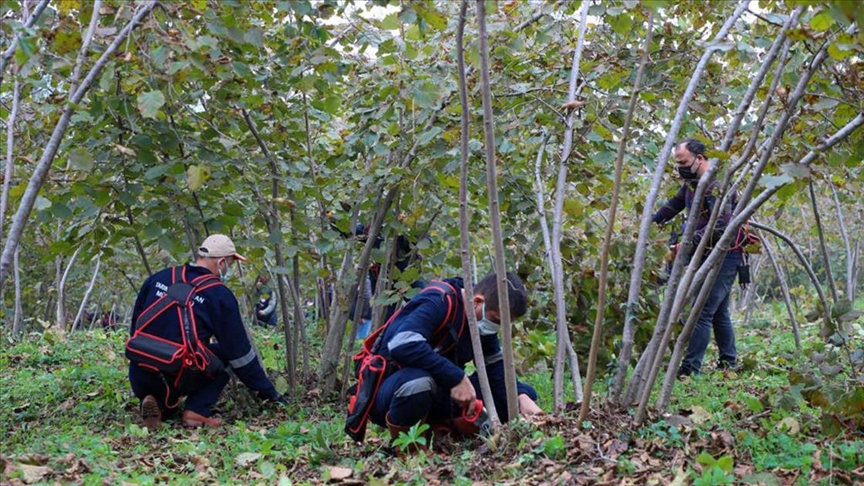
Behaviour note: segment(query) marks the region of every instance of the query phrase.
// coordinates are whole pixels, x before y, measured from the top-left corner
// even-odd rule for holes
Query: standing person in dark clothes
[[[258,324],[264,326],[276,326],[277,320],[276,305],[276,301],[273,290],[267,285],[269,278],[265,275],[261,275],[256,279],[255,288],[255,293],[256,301],[255,305],[256,317]]]
[[[376,396],[370,416],[372,422],[388,428],[394,439],[422,420],[433,424],[450,423],[459,431],[458,421],[464,407],[471,406],[480,395],[479,379],[475,373],[469,376],[465,371],[465,365],[474,359],[466,312],[474,312],[477,318],[486,368],[498,414],[504,423],[508,420],[503,354],[497,334],[500,327],[500,315],[496,276],[492,273],[474,287],[475,294],[472,307],[465,310],[463,280],[458,278],[444,280],[456,293],[456,312],[445,339],[433,348],[431,341],[436,330],[448,314],[447,299],[429,287],[406,304],[384,332],[378,353],[396,365],[397,370],[385,378]],[[519,277],[513,273],[507,273],[511,319],[516,320],[527,312],[527,292]],[[523,414],[529,415],[542,412],[536,404],[537,392],[530,386],[519,381],[518,388],[520,409]]]
[[[279,394],[261,367],[246,333],[235,296],[224,284],[217,284],[203,288],[194,298],[193,310],[199,339],[234,372],[243,383],[257,393],[258,398],[272,402],[284,403],[285,399]],[[139,293],[133,311],[130,330],[134,335],[139,316],[163,295],[173,283],[181,281],[189,282],[198,277],[214,274],[224,281],[230,276],[233,264],[237,261],[244,262],[248,260],[236,252],[234,243],[226,235],[209,236],[199,247],[195,263],[163,269],[146,280]],[[164,418],[177,412],[180,405],[180,391],[173,387],[174,378],[130,362],[129,377],[133,392],[141,401],[141,415],[145,425],[151,429],[158,428]],[[183,425],[189,427],[220,427],[222,419],[212,417],[212,408],[229,380],[227,369],[212,379],[203,379],[187,390],[182,419]],[[183,342],[179,313],[165,312],[147,324],[147,332],[176,343]],[[211,337],[217,341],[211,343]]]
[[[729,297],[739,266],[744,261],[742,248],[746,238],[743,229],[739,229],[736,240],[726,255],[717,278],[690,338],[687,352],[679,371],[679,377],[699,373],[713,329],[719,353],[718,369],[738,368],[734,331],[729,310]],[[653,217],[654,222],[662,225],[674,218],[680,212],[691,208],[699,179],[708,169],[708,161],[705,155],[705,145],[698,140],[689,139],[676,146],[674,153],[677,173],[684,181],[677,193],[658,210]],[[737,199],[733,194],[732,204],[721,209],[714,231],[707,233],[707,227],[713,207],[719,203],[717,183],[712,183],[706,190],[702,208],[697,218],[693,242],[693,251],[703,239],[709,237],[708,250],[721,237],[731,219]]]

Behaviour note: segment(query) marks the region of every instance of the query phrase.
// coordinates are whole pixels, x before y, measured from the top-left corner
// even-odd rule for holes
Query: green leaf
[[[400,23],[398,12],[394,12],[382,18],[381,24],[383,29],[388,30],[398,30],[400,26],[401,22]]]
[[[94,161],[88,150],[79,147],[70,151],[68,155],[68,159],[73,169],[81,171],[88,171],[92,170]]]
[[[717,460],[716,465],[720,467],[723,471],[727,472],[731,472],[734,468],[734,461],[732,457],[728,455],[725,455]]]
[[[172,164],[162,164],[152,167],[146,171],[144,175],[145,179],[151,180],[155,180],[163,175],[171,168]]]
[[[323,110],[332,115],[337,114],[341,106],[341,99],[338,95],[331,94],[324,99],[322,103]]]
[[[165,98],[162,92],[158,90],[139,94],[137,99],[138,109],[143,117],[148,118],[155,119],[159,110],[165,103]]]
[[[764,409],[760,399],[751,395],[744,396],[744,401],[749,411],[755,413],[761,413]]]
[[[262,47],[264,40],[264,36],[262,30],[256,27],[254,27],[244,33],[244,38],[248,43],[253,45],[257,47]]]
[[[809,179],[811,175],[811,169],[809,165],[802,164],[796,163],[785,163],[780,168],[782,173],[791,177],[795,179]]]
[[[113,62],[109,62],[104,68],[99,81],[99,86],[102,91],[108,91],[115,81],[115,66]]]
[[[70,219],[73,215],[72,210],[66,205],[62,203],[58,202],[54,202],[51,206],[51,210],[54,216],[60,219],[65,220]]]
[[[789,175],[784,173],[784,174],[773,176],[763,176],[758,183],[767,189],[773,189],[785,185],[794,180],[794,178]]]
[[[430,108],[435,104],[438,98],[438,86],[434,83],[430,81],[424,81],[414,86],[413,93],[413,100],[420,108]]]
[[[161,226],[160,221],[156,220],[151,220],[145,227],[143,230],[143,234],[148,238],[155,238],[161,236],[163,233],[163,229]]]
[[[434,8],[434,3],[423,3],[419,2],[414,4],[418,17],[424,21],[435,30],[444,30],[447,26],[447,18]]]
[[[232,63],[235,72],[242,77],[247,77],[252,76],[252,72],[249,68],[247,64],[240,62],[236,61]]]
[[[697,463],[701,464],[701,465],[710,467],[716,464],[718,462],[708,453],[704,451],[698,455],[696,459]]]
[[[15,59],[19,67],[24,66],[29,59],[38,52],[38,43],[36,37],[22,37],[19,41],[15,54]]]
[[[443,131],[440,127],[435,126],[424,132],[419,135],[418,140],[420,146],[426,145],[428,143]]]
[[[822,32],[827,30],[834,24],[834,20],[831,15],[827,12],[822,12],[812,18],[809,23],[810,28],[818,32]]]
[[[48,208],[52,205],[50,201],[42,196],[38,196],[35,201],[34,204],[34,208],[37,210],[44,210]]]

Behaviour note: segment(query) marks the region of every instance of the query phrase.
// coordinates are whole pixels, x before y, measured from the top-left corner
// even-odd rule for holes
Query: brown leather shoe
[[[218,418],[207,417],[190,410],[185,410],[182,414],[182,424],[186,427],[198,427],[205,426],[215,428],[222,426],[222,420]]]
[[[161,427],[162,421],[162,413],[157,401],[152,395],[148,395],[142,400],[140,409],[142,420],[146,428],[151,431],[157,430]]]

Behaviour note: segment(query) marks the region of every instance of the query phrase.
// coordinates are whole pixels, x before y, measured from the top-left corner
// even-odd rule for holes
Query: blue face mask
[[[220,280],[224,282],[228,280],[232,274],[232,267],[227,264],[227,260],[225,260],[226,264],[226,271],[223,273],[217,262],[217,270],[219,274]]]
[[[478,323],[478,329],[481,336],[485,336],[497,334],[501,326],[492,322],[492,321],[486,318],[485,309],[485,301],[482,306],[482,312],[481,310],[482,319]]]

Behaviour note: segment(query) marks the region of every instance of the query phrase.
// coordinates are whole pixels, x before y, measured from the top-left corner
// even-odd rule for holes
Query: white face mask
[[[482,312],[481,310],[482,319],[477,323],[479,332],[481,336],[485,336],[497,334],[500,328],[500,324],[496,324],[486,318],[485,309],[485,301],[482,305]]]

